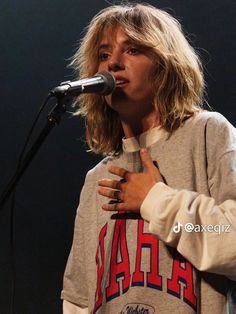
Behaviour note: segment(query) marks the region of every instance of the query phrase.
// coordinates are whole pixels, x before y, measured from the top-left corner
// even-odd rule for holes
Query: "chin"
[[[123,91],[119,91],[115,90],[112,94],[105,97],[105,99],[108,105],[114,109],[115,108],[118,106],[122,106],[122,103],[128,103],[128,99],[126,95]]]

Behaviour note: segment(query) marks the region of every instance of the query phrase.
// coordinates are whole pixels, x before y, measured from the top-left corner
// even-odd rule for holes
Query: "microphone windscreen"
[[[96,74],[95,77],[101,77],[104,81],[104,86],[103,90],[98,93],[105,96],[111,94],[114,90],[116,86],[116,81],[113,75],[107,71],[101,71]]]

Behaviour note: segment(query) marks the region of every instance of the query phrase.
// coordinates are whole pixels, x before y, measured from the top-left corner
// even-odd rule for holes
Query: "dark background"
[[[62,286],[63,273],[72,240],[74,219],[80,191],[86,172],[98,162],[99,157],[87,153],[83,138],[84,128],[82,118],[74,117],[63,121],[52,132],[18,186],[14,218],[14,238],[16,269],[16,288],[14,310],[14,314],[54,314],[61,313],[60,291]],[[1,192],[15,169],[17,159],[27,133],[40,104],[50,89],[63,80],[73,79],[71,70],[67,69],[68,59],[73,53],[82,30],[95,13],[109,4],[105,0],[0,0],[0,7],[0,121],[0,140],[1,146],[0,163],[1,167],[0,184]],[[232,0],[205,1],[201,0],[158,1],[153,0],[149,3],[172,12],[182,23],[193,43],[199,50],[204,61],[206,78],[208,87],[208,100],[213,109],[222,113],[235,125],[236,117],[235,101],[236,97],[236,63],[235,58],[236,44],[235,40],[236,24],[236,2]],[[9,313],[10,291],[10,206],[9,202],[0,213],[0,314]]]

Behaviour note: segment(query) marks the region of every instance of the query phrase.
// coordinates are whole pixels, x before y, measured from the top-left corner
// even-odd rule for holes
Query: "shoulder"
[[[122,164],[123,156],[122,154],[118,156],[108,156],[101,160],[96,166],[89,170],[86,176],[86,182],[100,179],[100,178],[108,175],[108,168],[110,164],[117,165],[118,165]]]
[[[197,113],[196,113],[185,121],[182,126],[181,126],[172,134],[176,137],[185,138],[190,138],[191,141],[196,140],[201,140],[208,136],[211,136],[217,129],[221,130],[225,128],[233,128],[233,127],[223,115],[217,112],[202,111]]]
[[[204,142],[207,148],[208,155],[212,155],[214,159],[221,158],[225,153],[232,152],[236,153],[236,130],[234,126],[221,114],[217,112],[206,112],[208,111],[197,114],[189,124],[192,124],[194,135],[193,133],[193,138],[198,142]]]
[[[94,195],[94,194],[97,190],[97,181],[103,177],[106,177],[108,170],[107,171],[108,165],[115,157],[107,157],[102,160],[94,167],[87,172],[81,192],[80,197],[80,203],[86,203],[91,201]]]
[[[230,122],[221,114],[217,112],[202,111],[202,112],[197,113],[192,117],[186,120],[184,124],[179,128],[176,131],[173,135],[172,139],[172,144],[181,143],[184,147],[188,146],[194,149],[201,147],[201,151],[205,147],[208,152],[217,152],[218,155],[222,155],[227,151],[236,150],[236,130]]]
[[[203,112],[198,113],[192,117],[187,120],[185,124],[185,127],[196,131],[204,131],[206,134],[206,136],[212,136],[218,134],[222,135],[232,133],[232,134],[236,132],[236,130],[234,126],[221,114],[217,112],[201,111]]]
[[[207,125],[205,124],[219,125],[230,124],[228,120],[220,113],[218,112],[203,111],[198,113],[188,120],[189,123],[192,124]]]
[[[97,190],[97,181],[102,178],[108,178],[111,176],[108,171],[109,166],[111,163],[114,164],[118,165],[119,161],[124,157],[120,156],[116,156],[112,157],[113,156],[108,156],[101,160],[96,166],[92,168],[87,172],[83,186],[81,193],[81,198],[80,200],[84,201],[89,201]]]

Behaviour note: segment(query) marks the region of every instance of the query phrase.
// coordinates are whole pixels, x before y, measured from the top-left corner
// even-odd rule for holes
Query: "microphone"
[[[98,72],[97,74],[90,78],[83,79],[75,81],[67,81],[60,83],[60,85],[52,89],[50,92],[53,96],[61,96],[74,97],[79,95],[83,93],[97,93],[101,95],[107,95],[111,94],[114,90],[116,85],[116,81],[114,77],[110,73],[106,71],[101,71],[103,72]]]

